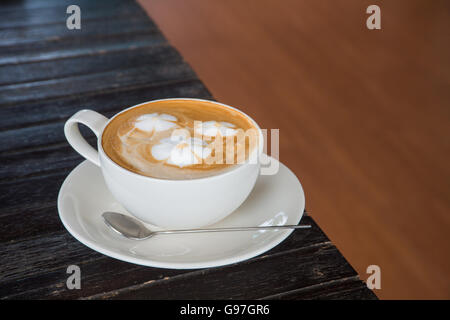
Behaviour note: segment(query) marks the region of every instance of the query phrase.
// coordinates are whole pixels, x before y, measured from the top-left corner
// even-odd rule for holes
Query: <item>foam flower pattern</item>
[[[137,118],[135,123],[135,127],[141,130],[148,132],[158,132],[168,130],[176,127],[178,125],[175,123],[178,119],[175,116],[167,114],[152,113],[150,114],[146,114],[142,115]]]
[[[235,135],[237,131],[235,125],[231,123],[222,121],[223,122],[211,121],[207,121],[205,122],[201,122],[194,127],[195,131],[200,133],[204,136],[209,137],[215,137],[219,135],[226,137],[227,136],[231,136]]]
[[[161,139],[159,144],[154,145],[151,150],[152,156],[159,161],[164,161],[169,164],[175,165],[179,167],[183,167],[196,164],[199,164],[210,155],[212,151],[206,142],[198,138],[187,138],[183,135],[171,135],[173,137]]]

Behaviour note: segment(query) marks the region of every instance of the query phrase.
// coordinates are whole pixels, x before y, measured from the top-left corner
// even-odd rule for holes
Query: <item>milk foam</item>
[[[169,164],[175,165],[179,167],[183,167],[200,163],[210,155],[212,151],[206,142],[198,138],[188,138],[187,135],[174,134],[169,138],[161,139],[159,143],[153,146],[151,150],[152,155],[156,160],[163,161]]]
[[[151,113],[138,116],[131,129],[118,137],[124,145],[121,152],[123,157],[129,160],[133,165],[142,169],[145,165],[145,160],[148,156],[148,150],[155,160],[182,168],[188,166],[202,163],[202,161],[211,155],[212,150],[207,142],[197,137],[191,138],[189,128],[182,128],[175,122],[178,120],[175,116],[168,114]],[[225,122],[207,121],[203,127],[201,121],[195,121],[194,123],[198,124],[197,129],[204,129],[206,132],[205,136],[214,136],[219,134],[226,135],[232,135],[231,127],[235,127],[233,124]],[[135,132],[135,128],[147,132],[143,137],[142,133]],[[155,137],[156,133],[163,133],[162,137]],[[168,132],[171,137],[165,137],[164,132]],[[150,149],[144,147],[152,145]]]
[[[208,121],[204,122],[196,122],[194,126],[194,130],[199,134],[208,137],[215,137],[219,135],[224,137],[231,136],[235,135],[237,131],[235,130],[236,126],[232,123],[221,121],[222,122],[212,121]]]
[[[148,132],[152,132],[154,131],[159,132],[163,131],[168,130],[177,126],[175,122],[177,119],[174,115],[164,114],[152,113],[150,114],[146,114],[139,116],[136,120],[135,127],[141,130]]]

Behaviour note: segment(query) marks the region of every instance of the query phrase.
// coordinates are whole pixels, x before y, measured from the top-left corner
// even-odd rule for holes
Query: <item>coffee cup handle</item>
[[[65,122],[64,131],[66,138],[71,146],[82,156],[96,165],[100,166],[98,151],[93,148],[84,138],[80,133],[78,126],[78,123],[84,124],[93,131],[98,138],[99,138],[108,120],[106,117],[92,110],[80,110]]]

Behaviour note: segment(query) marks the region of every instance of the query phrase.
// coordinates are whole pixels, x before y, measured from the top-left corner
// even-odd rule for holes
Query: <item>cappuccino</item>
[[[223,173],[249,160],[250,156],[256,151],[260,139],[256,124],[244,114],[234,109],[213,102],[184,99],[176,99],[150,102],[124,111],[113,118],[104,130],[101,141],[103,149],[109,158],[121,166],[135,173],[160,179],[182,180],[207,177]]]

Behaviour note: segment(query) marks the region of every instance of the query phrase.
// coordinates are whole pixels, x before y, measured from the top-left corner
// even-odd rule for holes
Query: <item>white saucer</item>
[[[128,214],[122,206],[118,204],[105,186],[101,170],[90,162],[84,161],[73,170],[64,181],[58,196],[58,209],[60,218],[66,229],[78,240],[90,248],[111,257],[136,264],[162,268],[184,269],[214,267],[234,263],[254,257],[273,248],[289,236],[292,230],[249,231],[169,235],[159,235],[144,241],[138,241],[126,239],[107,227],[100,215],[105,211],[112,211]],[[280,163],[279,172],[274,175],[260,175],[254,189],[244,204],[229,216],[212,227],[246,226],[298,224],[302,217],[305,206],[305,200],[302,187],[298,179],[287,167]]]

